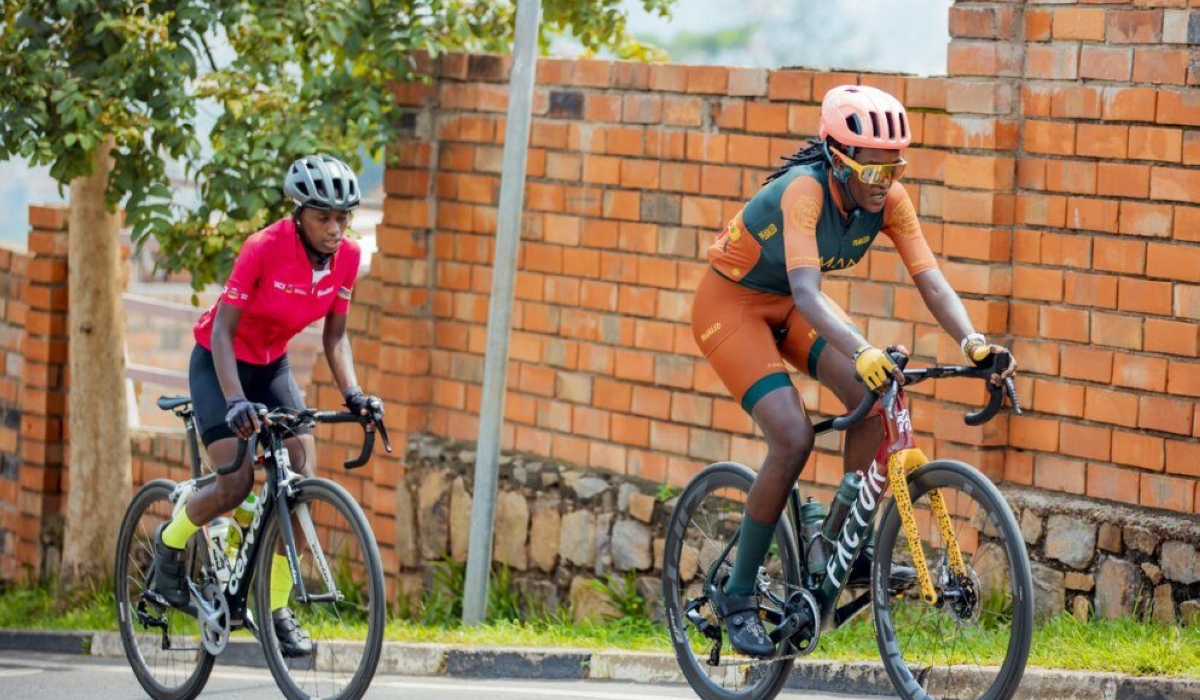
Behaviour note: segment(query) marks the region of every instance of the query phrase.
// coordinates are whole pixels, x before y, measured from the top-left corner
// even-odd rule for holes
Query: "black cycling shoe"
[[[725,624],[731,646],[738,652],[757,658],[767,658],[775,655],[776,647],[767,634],[759,614],[759,606],[757,596],[753,594],[746,596],[730,596],[723,590],[726,580],[719,580],[714,588],[712,602],[719,616]]]
[[[283,657],[293,658],[310,656],[313,652],[313,645],[310,635],[301,629],[290,608],[284,607],[272,612],[274,629]]]
[[[155,538],[155,552],[152,566],[153,570],[150,595],[174,607],[184,607],[189,603],[190,595],[186,584],[187,580],[183,558],[183,550],[167,546],[162,540],[162,531],[166,522],[157,528]]]
[[[852,566],[846,585],[850,587],[870,586],[873,556],[864,550],[856,559]],[[893,595],[906,590],[913,586],[917,580],[917,574],[914,568],[894,563],[893,562],[889,576],[889,590]]]

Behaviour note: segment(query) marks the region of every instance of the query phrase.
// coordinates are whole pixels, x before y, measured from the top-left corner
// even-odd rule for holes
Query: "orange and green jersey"
[[[807,267],[827,271],[847,268],[859,263],[879,233],[890,236],[911,276],[937,267],[937,263],[921,231],[915,209],[904,188],[896,181],[890,186],[882,211],[874,214],[858,208],[847,216],[833,186],[827,162],[821,162],[792,168],[763,187],[738,213],[707,251],[712,269],[729,280],[758,291],[791,295],[787,271]]]

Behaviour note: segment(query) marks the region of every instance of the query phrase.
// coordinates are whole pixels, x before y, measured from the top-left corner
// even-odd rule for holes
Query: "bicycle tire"
[[[311,657],[285,658],[271,622],[271,571],[281,535],[278,507],[264,531],[254,581],[256,615],[260,623],[260,638],[269,668],[282,692],[291,700],[307,700],[317,697],[330,700],[358,700],[366,692],[374,676],[381,655],[386,611],[386,600],[381,559],[373,533],[359,505],[342,486],[322,478],[300,480],[294,498],[294,521],[302,519],[301,511],[306,507],[321,551],[329,565],[338,590],[345,598],[341,601],[301,603],[292,588],[288,603],[298,624],[312,636],[314,649]],[[328,593],[313,545],[301,526],[293,529],[297,548],[302,555],[300,572],[308,595]],[[366,625],[365,636],[350,628],[352,616],[356,626]]]
[[[961,462],[940,459],[916,469],[907,480],[917,514],[929,516],[926,496],[936,489],[943,494],[969,574],[961,585],[950,581],[946,555],[938,547],[941,537],[931,517],[918,517],[920,536],[939,597],[938,605],[925,605],[916,585],[906,594],[893,597],[881,595],[893,560],[910,565],[909,548],[895,501],[889,501],[882,517],[876,544],[876,559],[871,576],[876,639],[886,671],[897,693],[907,700],[923,700],[933,697],[987,700],[1009,700],[1019,688],[1030,650],[1034,619],[1033,590],[1029,563],[1020,527],[1002,495],[989,479],[974,468]],[[1003,659],[995,657],[1003,648]]]
[[[707,622],[718,625],[723,641],[721,666],[708,665],[706,652],[697,652],[695,645],[710,643],[685,616],[686,605],[702,596],[699,585],[739,527],[746,498],[756,474],[742,464],[723,462],[709,465],[690,481],[679,497],[669,521],[664,549],[663,578],[664,607],[672,645],[678,662],[690,686],[703,700],[769,700],[780,692],[792,668],[793,658],[755,659],[735,653],[728,643],[710,601],[697,608]],[[782,517],[775,533],[775,542],[764,563],[774,590],[784,597],[801,586],[799,563],[792,526]],[[717,569],[723,572],[731,567],[736,548],[731,550]],[[691,549],[685,562],[685,546]]]
[[[143,592],[148,584],[153,559],[156,527],[171,516],[173,506],[169,498],[176,484],[159,478],[144,485],[133,498],[123,518],[116,550],[114,573],[114,595],[121,641],[127,658],[140,685],[154,700],[191,700],[199,695],[205,686],[213,668],[214,658],[201,644],[195,618],[180,610],[160,608],[143,599]],[[144,606],[147,614],[167,625],[172,649],[162,649],[162,633],[141,623],[138,613],[139,606]],[[192,563],[191,571],[199,572],[199,554],[190,542],[185,552],[185,560]]]

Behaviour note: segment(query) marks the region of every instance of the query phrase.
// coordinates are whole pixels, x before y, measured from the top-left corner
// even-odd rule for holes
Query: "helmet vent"
[[[901,139],[908,139],[908,133],[906,116],[903,112],[898,115],[898,122],[899,120]]]
[[[886,112],[885,116],[887,124],[888,138],[894,140],[896,137],[896,127],[894,123],[893,116],[891,112]]]
[[[860,135],[864,133],[857,114],[851,114],[846,117],[846,123],[849,129],[853,132]]]
[[[871,111],[869,113],[872,125],[873,135],[876,138],[882,137],[878,114],[877,112]]]

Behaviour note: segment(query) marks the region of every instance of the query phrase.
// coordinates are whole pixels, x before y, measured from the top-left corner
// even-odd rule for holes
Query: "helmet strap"
[[[293,213],[293,218],[295,225],[297,234],[303,246],[311,257],[315,259],[322,268],[326,266],[333,255],[324,253],[317,250],[307,238],[300,215],[304,208],[302,205],[297,205]]]

